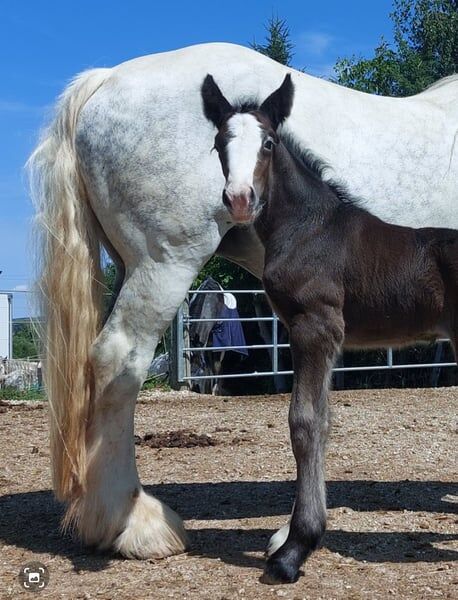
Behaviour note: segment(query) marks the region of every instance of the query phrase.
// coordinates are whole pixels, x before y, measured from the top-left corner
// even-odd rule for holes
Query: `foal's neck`
[[[299,227],[303,231],[310,229],[316,232],[318,228],[323,227],[337,208],[341,205],[341,201],[330,185],[324,181],[317,172],[295,156],[280,142],[276,148],[271,162],[268,180],[261,198],[264,204],[262,211],[255,224],[258,235],[264,243],[275,238],[281,238],[289,234],[284,230]]]

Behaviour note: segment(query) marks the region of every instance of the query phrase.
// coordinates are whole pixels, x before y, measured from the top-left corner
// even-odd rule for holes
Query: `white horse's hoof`
[[[114,548],[125,557],[138,559],[155,558],[162,558],[184,552],[188,545],[188,539],[181,518],[168,506],[141,490],[133,508],[127,520],[124,531],[117,537],[114,543]]]
[[[266,556],[269,557],[271,556],[285,543],[288,536],[289,535],[290,525],[288,522],[287,524],[280,528],[276,533],[272,535],[267,546],[266,552]]]

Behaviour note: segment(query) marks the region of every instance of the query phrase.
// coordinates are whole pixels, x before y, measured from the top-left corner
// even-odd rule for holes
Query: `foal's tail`
[[[110,69],[94,69],[77,76],[63,93],[57,105],[56,116],[28,161],[32,193],[37,211],[37,227],[40,245],[39,256],[41,260],[39,286],[43,324],[42,333],[45,381],[50,408],[51,449],[53,480],[56,496],[61,500],[68,500],[84,491],[86,475],[86,432],[90,418],[91,382],[91,371],[88,358],[91,345],[98,332],[101,306],[100,251],[96,219],[89,205],[79,168],[75,147],[75,132],[78,116],[83,106],[109,76]]]

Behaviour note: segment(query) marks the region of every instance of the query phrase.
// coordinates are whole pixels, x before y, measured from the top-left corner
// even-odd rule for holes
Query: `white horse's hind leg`
[[[180,518],[169,508],[144,492],[140,484],[135,463],[134,433],[133,429],[135,402],[159,338],[175,314],[196,274],[194,268],[153,262],[149,260],[128,273],[112,313],[93,346],[91,357],[94,373],[94,395],[93,412],[88,432],[88,461],[87,490],[70,505],[67,521],[75,523],[84,542],[102,548],[113,547],[127,557],[162,557],[181,552],[186,548],[186,535]]]
[[[128,517],[124,530],[116,539],[114,543],[115,549],[128,558],[160,558],[183,552],[187,545],[187,537],[180,517],[165,504],[141,490],[139,495]]]

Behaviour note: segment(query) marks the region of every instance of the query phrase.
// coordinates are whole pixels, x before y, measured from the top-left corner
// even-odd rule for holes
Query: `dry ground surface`
[[[193,548],[186,554],[159,561],[127,561],[113,555],[91,552],[58,532],[62,508],[54,501],[50,489],[46,406],[0,406],[0,598],[10,599],[34,595],[20,589],[16,576],[22,564],[39,559],[50,570],[50,584],[34,597],[85,599],[261,599],[405,599],[458,598],[457,490],[452,482],[456,473],[456,412],[458,388],[343,392],[331,394],[333,425],[327,453],[327,477],[329,526],[321,548],[309,559],[297,584],[286,586],[264,585],[258,581],[263,569],[263,552],[270,535],[285,522],[292,504],[294,467],[287,433],[287,396],[224,398],[181,393],[145,393],[140,400],[136,417],[138,468],[146,488],[167,502],[185,518]]]

